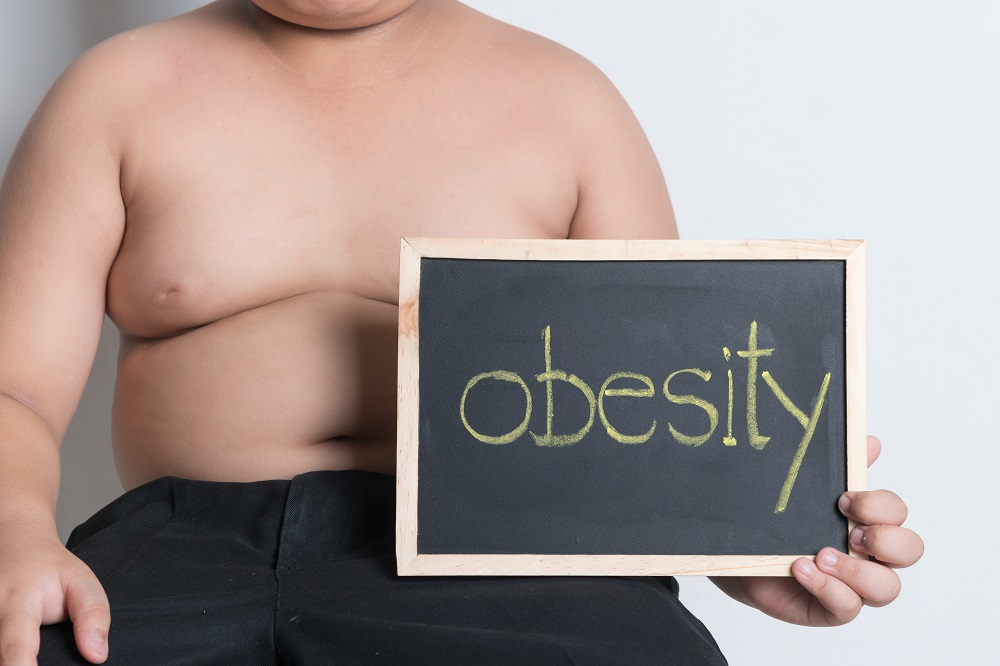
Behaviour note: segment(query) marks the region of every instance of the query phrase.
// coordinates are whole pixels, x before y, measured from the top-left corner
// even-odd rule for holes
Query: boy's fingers
[[[842,494],[839,503],[840,510],[846,517],[865,525],[902,525],[907,516],[907,508],[904,502],[892,491],[885,490],[853,491]]]
[[[871,467],[878,458],[881,452],[881,444],[879,439],[875,436],[869,435],[867,438],[867,466]]]
[[[807,623],[812,626],[828,625],[833,626],[841,625],[851,621],[857,616],[863,605],[861,597],[846,583],[833,576],[826,574],[807,558],[800,558],[793,563],[792,572],[797,581],[818,600],[822,607],[813,607],[819,611],[815,614],[811,612]]]
[[[40,627],[41,621],[37,614],[32,612],[25,608],[14,605],[3,608],[4,613],[0,618],[0,663],[4,666],[32,666],[36,664],[40,640]]]
[[[66,598],[67,610],[71,621],[77,646],[82,656],[93,663],[104,663],[108,654],[108,633],[110,626],[110,610],[106,594],[95,576],[88,571],[86,575],[80,576],[71,580],[66,586]]]
[[[888,525],[860,525],[852,531],[850,538],[851,548],[857,552],[872,556],[884,564],[895,567],[905,568],[913,565],[922,557],[924,550],[924,542],[916,533],[906,528]]]
[[[901,582],[896,572],[878,563],[851,557],[832,548],[824,548],[817,556],[816,561],[817,569],[843,582],[861,598],[865,604],[877,607],[884,606],[895,600],[901,589]]]

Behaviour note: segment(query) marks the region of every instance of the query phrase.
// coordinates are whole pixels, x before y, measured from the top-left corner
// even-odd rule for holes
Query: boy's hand
[[[40,640],[39,625],[60,622],[69,618],[73,623],[75,640],[81,655],[93,663],[103,663],[107,657],[107,637],[110,624],[109,604],[102,586],[89,567],[67,550],[54,534],[20,525],[0,527],[0,666],[32,665],[36,663]]]
[[[869,560],[853,558],[832,548],[823,548],[814,562],[807,558],[797,559],[792,566],[793,578],[743,577],[712,579],[715,584],[730,596],[775,618],[792,623],[811,626],[833,626],[852,621],[864,605],[883,606],[893,601],[900,592],[900,580],[893,568],[912,566],[923,554],[923,541],[916,533],[901,526],[907,515],[906,506],[898,496],[886,489],[866,492],[847,492],[840,498],[841,513],[860,524],[850,534],[851,545],[854,550],[869,556]],[[868,436],[868,466],[873,463],[881,451],[879,439]]]

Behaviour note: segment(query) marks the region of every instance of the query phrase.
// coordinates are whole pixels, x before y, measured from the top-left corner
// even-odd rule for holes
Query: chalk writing
[[[672,373],[664,380],[663,393],[669,402],[680,405],[689,404],[702,408],[708,415],[710,424],[709,430],[705,434],[697,436],[685,435],[676,430],[672,424],[668,423],[668,428],[675,439],[682,444],[695,447],[699,446],[708,440],[714,432],[718,424],[718,412],[714,405],[703,399],[692,395],[675,395],[669,389],[669,382],[676,376],[683,373],[689,373],[697,375],[707,382],[711,379],[711,372],[695,368],[678,370]]]
[[[526,383],[516,373],[499,370],[479,374],[471,379],[466,386],[463,392],[460,405],[460,415],[463,423],[467,430],[478,440],[485,443],[498,445],[511,443],[522,435],[527,429],[530,419],[532,407],[532,396]],[[523,388],[526,398],[525,417],[519,426],[504,435],[496,436],[488,436],[475,431],[468,422],[465,411],[466,400],[470,390],[481,381],[487,378],[517,383]]]
[[[604,407],[604,396],[641,397],[655,397],[655,391],[652,381],[649,377],[635,373],[627,372],[618,372],[609,376],[602,386],[598,395],[598,409],[600,418],[608,433],[615,440],[624,444],[637,444],[646,442],[654,433],[656,426],[655,418],[646,433],[639,435],[625,435],[621,433],[611,425],[606,415]],[[610,383],[621,379],[635,379],[644,384],[645,388],[641,389],[627,388],[610,388]]]
[[[657,395],[650,376],[630,371],[615,372],[608,376],[596,395],[584,380],[563,370],[553,369],[551,325],[542,330],[544,370],[534,378],[546,386],[546,416],[544,434],[528,431],[533,406],[530,387],[516,372],[497,370],[477,374],[468,381],[462,393],[459,408],[460,418],[467,431],[479,442],[495,445],[511,444],[528,432],[536,445],[543,447],[564,447],[576,444],[585,438],[592,428],[596,414],[610,438],[621,444],[634,445],[647,443],[656,432],[657,422],[654,418],[646,431],[634,434],[623,433],[611,423],[605,408],[606,398],[653,398]],[[746,405],[746,424],[749,445],[760,452],[772,438],[760,433],[758,421],[758,378],[762,379],[781,405],[804,429],[780,492],[774,513],[785,513],[794,484],[823,409],[832,374],[826,372],[808,415],[793,402],[768,370],[759,371],[760,359],[773,356],[775,348],[762,349],[758,347],[757,321],[752,321],[750,326],[746,349],[737,351],[736,356],[747,360]],[[519,384],[525,396],[524,418],[513,430],[499,435],[487,435],[475,429],[465,413],[468,395],[485,379]],[[667,428],[675,442],[688,447],[700,447],[711,439],[719,424],[719,411],[713,403],[698,395],[674,393],[670,383],[680,375],[691,374],[708,384],[714,376],[710,370],[693,367],[676,370],[667,375],[662,386],[662,394],[670,404],[699,408],[707,417],[707,428],[703,433],[691,434],[682,432],[668,421]],[[554,432],[554,405],[553,384],[557,380],[577,388],[587,401],[589,412],[586,422],[574,433],[558,434]],[[735,447],[739,443],[733,432],[734,390],[733,371],[730,366],[727,370],[727,402],[726,433],[721,439],[725,447]],[[721,347],[727,365],[733,355],[728,347]],[[628,386],[633,382],[639,383],[641,387]]]
[[[543,332],[545,365],[545,372],[536,376],[537,381],[546,383],[546,432],[543,436],[531,433],[535,443],[540,446],[550,446],[559,447],[574,444],[582,439],[589,431],[593,424],[595,412],[595,397],[590,387],[578,377],[560,370],[552,370],[551,345],[551,327],[546,327]],[[587,399],[589,406],[589,417],[587,423],[574,434],[564,435],[553,435],[554,406],[552,381],[564,381],[579,389]]]
[[[737,441],[733,435],[733,405],[734,391],[733,374],[731,368],[727,368],[728,386],[727,432],[726,436],[722,439],[726,446],[733,446],[737,445]],[[728,347],[723,347],[723,352],[725,360],[729,362],[731,358],[731,354]]]

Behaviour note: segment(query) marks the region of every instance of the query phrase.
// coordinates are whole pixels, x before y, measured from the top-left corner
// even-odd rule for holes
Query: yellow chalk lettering
[[[770,356],[775,349],[757,349],[757,322],[753,320],[751,324],[747,351],[737,351],[738,356],[748,359],[747,402],[747,422],[748,434],[751,446],[759,450],[763,449],[770,437],[760,436],[758,429],[756,399],[757,359],[762,356]]]
[[[768,371],[764,371],[761,376],[772,390],[779,401],[800,424],[803,428],[807,428],[809,420],[805,413],[795,406],[787,395],[783,391]]]
[[[511,443],[523,434],[527,429],[530,419],[532,408],[532,401],[531,394],[526,384],[519,375],[508,371],[497,370],[490,372],[481,373],[469,380],[462,394],[460,405],[460,414],[462,422],[471,435],[479,441],[490,444],[499,445]],[[524,391],[526,399],[525,415],[523,421],[513,430],[503,435],[497,436],[485,435],[476,431],[468,422],[465,411],[466,399],[471,389],[483,379],[493,379],[517,383],[521,386]]]
[[[779,499],[773,513],[782,513],[786,510],[790,495],[809,444],[815,432],[816,426],[824,404],[832,373],[827,373],[824,378],[810,417],[806,418],[804,413],[794,405],[788,397],[778,386],[777,382],[765,372],[765,380],[775,393],[782,405],[798,420],[805,430],[803,437],[794,456],[784,483],[779,494]]]
[[[678,370],[670,374],[664,382],[663,391],[667,399],[672,403],[680,405],[688,404],[696,406],[704,410],[709,417],[710,427],[706,434],[698,436],[691,436],[681,433],[668,421],[668,428],[673,437],[681,444],[697,447],[709,439],[714,432],[718,424],[718,412],[714,405],[703,399],[690,395],[676,395],[670,392],[669,383],[677,374],[688,373],[695,374],[707,382],[711,377],[711,372],[695,368]]]
[[[550,447],[560,447],[574,444],[581,440],[590,430],[594,421],[596,406],[596,400],[591,388],[578,377],[560,370],[552,370],[551,343],[551,327],[547,326],[543,331],[545,366],[545,372],[536,376],[537,381],[546,382],[547,405],[546,410],[546,432],[543,436],[531,433],[536,445]],[[553,435],[554,403],[552,381],[564,381],[579,389],[589,402],[589,415],[587,423],[574,434]]]
[[[646,433],[639,435],[626,435],[620,432],[611,425],[606,416],[604,408],[604,396],[651,397],[655,396],[655,390],[651,379],[646,376],[629,372],[617,372],[608,377],[599,391],[597,404],[600,418],[608,433],[614,440],[624,444],[637,444],[647,442],[654,432],[657,420],[653,420],[652,425]],[[620,379],[635,379],[644,384],[646,388],[641,389],[629,388],[609,388],[611,383]]]
[[[732,424],[734,404],[734,389],[732,369],[727,369],[728,383],[728,400],[727,423],[727,434],[723,439],[724,446],[735,446],[738,442],[733,436]],[[724,359],[729,362],[731,355],[730,351],[727,347],[723,347]]]
[[[734,394],[733,376],[732,369],[727,369],[728,381],[728,402],[727,425],[727,434],[723,439],[724,444],[727,446],[734,446],[737,444],[737,440],[733,436],[732,426],[733,412],[733,392]]]

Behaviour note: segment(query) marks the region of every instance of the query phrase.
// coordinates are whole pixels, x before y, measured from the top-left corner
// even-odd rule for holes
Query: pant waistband
[[[67,544],[71,548],[100,531],[118,524],[157,522],[187,533],[196,541],[214,534],[234,534],[254,548],[273,549],[277,552],[277,566],[290,567],[305,566],[315,558],[326,561],[369,550],[373,543],[392,538],[394,519],[394,478],[386,475],[353,471],[319,471],[302,474],[291,479],[248,482],[220,482],[167,477],[154,480],[125,493],[74,530]]]

